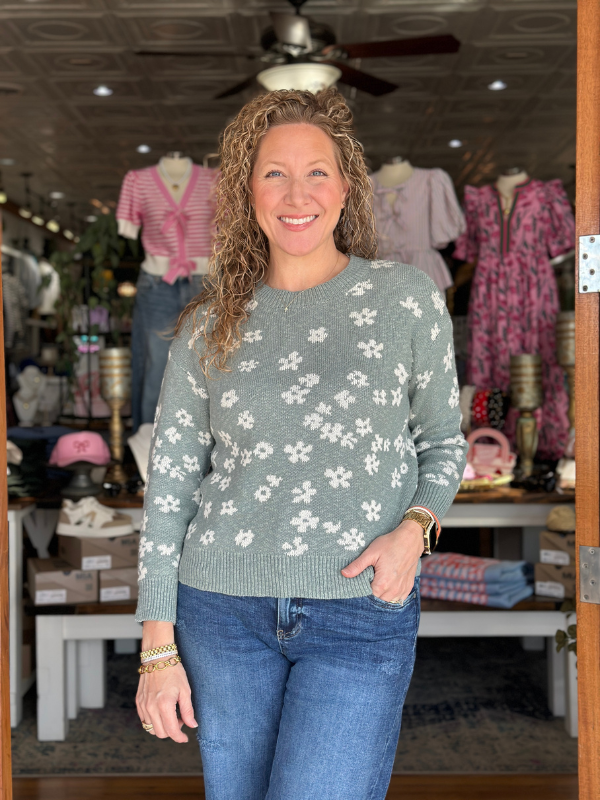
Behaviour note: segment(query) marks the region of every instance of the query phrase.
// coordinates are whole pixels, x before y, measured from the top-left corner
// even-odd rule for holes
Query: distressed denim
[[[403,605],[390,604],[373,596],[334,600],[233,596],[203,591],[179,583],[176,634],[179,650],[191,685],[204,773],[206,800],[384,800],[389,783],[400,730],[403,705],[413,670],[420,610],[418,577],[413,590]]]
[[[153,276],[141,269],[138,279],[132,326],[132,412],[134,433],[142,423],[153,422],[174,328],[180,314],[186,306],[203,289],[203,276],[194,275],[189,278],[179,279],[172,285],[167,284],[160,276]]]

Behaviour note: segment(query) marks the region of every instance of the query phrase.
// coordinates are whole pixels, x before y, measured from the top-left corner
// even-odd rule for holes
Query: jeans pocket
[[[402,602],[397,603],[386,601],[372,594],[368,596],[369,601],[378,608],[394,611],[400,611],[410,605],[416,599],[419,582],[419,578],[416,576],[414,585],[406,599]]]
[[[141,269],[136,283],[137,293],[145,293],[151,291],[162,278],[150,274]]]

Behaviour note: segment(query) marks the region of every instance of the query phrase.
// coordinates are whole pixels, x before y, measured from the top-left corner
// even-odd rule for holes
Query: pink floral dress
[[[465,212],[468,230],[457,241],[454,257],[468,261],[477,261],[469,304],[469,340],[467,380],[479,389],[499,388],[505,390],[510,389],[510,356],[525,353],[538,353],[542,356],[544,399],[543,407],[537,412],[540,437],[538,452],[542,458],[558,459],[562,456],[567,442],[569,426],[567,414],[568,404],[564,373],[557,362],[555,328],[559,305],[555,275],[549,259],[572,249],[574,245],[574,220],[570,205],[560,179],[546,182],[530,179],[516,188],[510,213],[504,213],[496,186],[465,187]],[[512,439],[518,413],[513,408],[504,432]]]

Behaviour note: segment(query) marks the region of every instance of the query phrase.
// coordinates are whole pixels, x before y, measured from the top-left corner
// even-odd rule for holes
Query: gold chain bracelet
[[[162,671],[163,670],[170,666],[175,666],[181,662],[181,657],[179,655],[169,658],[167,661],[142,665],[137,670],[139,674],[150,673],[154,672],[156,670]]]
[[[142,660],[149,657],[162,654],[174,649],[177,650],[177,646],[174,642],[173,644],[166,645],[151,649],[140,653],[140,659]]]

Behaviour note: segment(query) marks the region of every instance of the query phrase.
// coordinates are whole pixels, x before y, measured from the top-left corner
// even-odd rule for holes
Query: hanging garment
[[[4,323],[4,343],[6,348],[12,348],[16,342],[24,337],[25,331],[25,321],[29,308],[27,295],[23,286],[17,277],[7,272],[2,272],[2,280]]]
[[[432,278],[440,290],[444,291],[452,285],[453,281],[447,266],[438,249],[443,249],[465,231],[465,220],[459,204],[449,175],[441,169],[425,169],[415,168],[413,173],[405,182],[394,187],[384,187],[379,184],[376,175],[371,176],[374,189],[374,208],[378,237],[378,258],[414,265],[421,269]]]
[[[570,205],[560,179],[546,182],[530,179],[516,187],[512,207],[504,213],[496,186],[465,187],[465,206],[467,230],[457,243],[454,257],[477,262],[468,309],[469,341],[467,365],[467,382],[481,389],[499,388],[507,392],[510,387],[510,356],[528,353],[542,355],[544,403],[537,415],[540,438],[538,452],[543,458],[558,459],[563,455],[568,435],[568,401],[563,370],[557,365],[555,327],[559,306],[556,279],[549,259],[574,248],[574,220]],[[503,432],[513,441],[517,412],[512,409]]]
[[[147,257],[142,267],[149,274],[161,276],[164,281],[172,285],[180,277],[206,272],[207,259],[211,252],[213,231],[215,187],[219,175],[219,171],[193,165],[188,183],[179,202],[171,196],[161,177],[157,166],[128,172],[123,183],[116,215],[119,222],[119,233],[130,238],[136,238],[142,225],[142,241]]]
[[[28,309],[32,310],[37,308],[40,302],[40,292],[42,277],[37,258],[29,252],[22,252],[14,259],[14,274],[20,281],[25,291],[27,297]]]
[[[42,278],[47,278],[47,284],[41,287],[39,294],[39,302],[38,311],[40,315],[46,315],[54,313],[56,302],[60,296],[60,277],[54,268],[48,260],[42,258],[39,262],[40,273]]]

